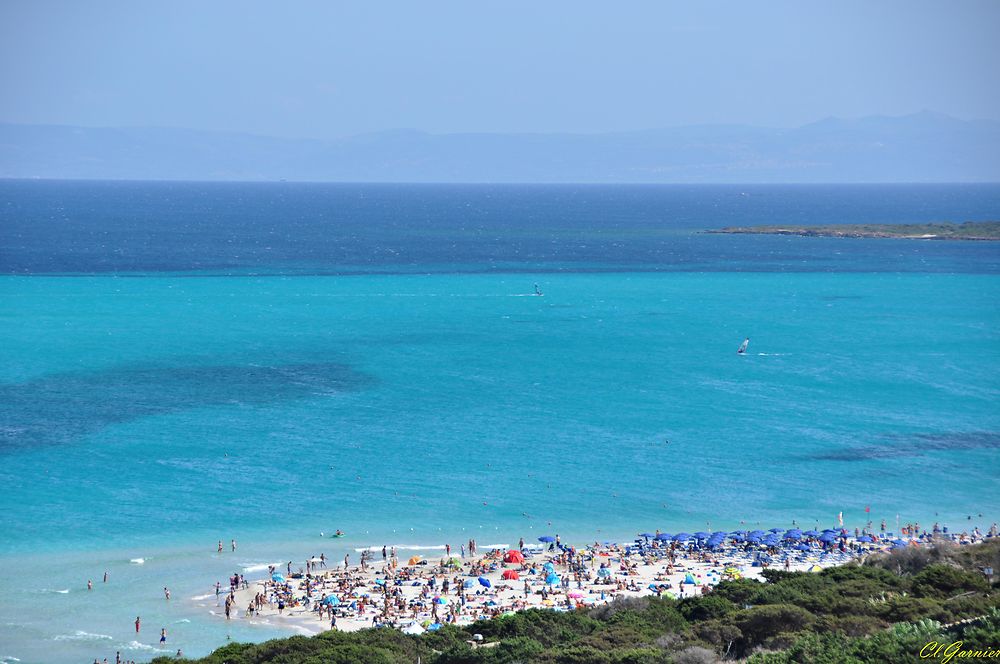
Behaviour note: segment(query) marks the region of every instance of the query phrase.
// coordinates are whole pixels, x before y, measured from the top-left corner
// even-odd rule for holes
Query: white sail
[[[746,351],[748,347],[750,341],[747,337],[742,343],[739,348],[737,352],[739,353],[737,354],[744,354]]]

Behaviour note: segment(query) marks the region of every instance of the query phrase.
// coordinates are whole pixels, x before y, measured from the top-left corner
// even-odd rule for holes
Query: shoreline
[[[806,226],[778,226],[770,225],[739,227],[726,227],[719,229],[710,229],[702,232],[709,234],[783,235],[788,236],[850,238],[889,239],[969,241],[1000,241],[1000,222],[987,221],[983,222],[920,224],[869,224],[847,225],[843,224]]]
[[[388,626],[412,635],[439,629],[443,624],[466,625],[528,609],[567,611],[607,604],[621,598],[668,596],[680,599],[709,593],[722,580],[739,578],[763,581],[764,569],[819,572],[827,568],[863,561],[868,556],[901,547],[931,547],[942,542],[970,544],[999,536],[994,525],[989,534],[960,535],[922,532],[918,535],[834,529],[801,531],[797,528],[670,535],[650,532],[627,543],[593,543],[579,547],[553,542],[533,542],[486,550],[481,545],[472,556],[463,550],[439,551],[427,558],[390,547],[361,547],[373,554],[364,565],[326,559],[314,558],[298,566],[288,562],[267,571],[270,576],[256,579],[230,578],[230,588],[222,587],[216,597],[219,611],[210,611],[218,619],[284,629],[303,635],[315,635],[331,629],[349,631]],[[223,601],[230,607],[226,618]]]

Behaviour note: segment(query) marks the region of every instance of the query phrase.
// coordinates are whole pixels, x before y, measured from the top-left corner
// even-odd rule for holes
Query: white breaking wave
[[[82,630],[76,630],[74,634],[70,635],[58,635],[52,638],[53,640],[60,641],[88,641],[113,640],[113,637],[109,635],[89,633]]]
[[[68,589],[63,589],[59,590],[51,589],[43,589],[38,592],[45,593],[67,594],[71,591]]]
[[[165,653],[174,651],[170,650],[166,650],[158,648],[133,640],[121,646],[121,649],[128,650],[148,651]]]
[[[146,559],[142,558],[134,558],[129,560],[130,563],[135,564],[144,564]]]
[[[277,568],[282,564],[280,563],[269,563],[271,564],[263,563],[252,563],[242,567],[242,571],[250,573],[264,571],[273,566]]]
[[[9,664],[14,662],[18,662],[22,661],[18,658],[13,656],[0,656],[0,664]]]
[[[215,596],[215,593],[210,593],[208,594],[191,597],[192,602],[193,601],[200,601],[211,598]]]

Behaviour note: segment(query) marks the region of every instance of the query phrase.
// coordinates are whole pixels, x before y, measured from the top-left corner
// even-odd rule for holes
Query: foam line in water
[[[121,646],[121,650],[132,650],[164,653],[173,651],[158,648],[133,640]]]
[[[242,571],[250,573],[264,571],[268,569],[272,566],[277,568],[281,566],[282,563],[252,563],[242,567]]]
[[[81,630],[76,630],[74,634],[68,635],[63,634],[53,637],[53,640],[60,641],[94,641],[113,640],[113,637],[109,635],[91,633]]]
[[[135,564],[144,564],[146,559],[142,558],[134,558],[129,560],[130,563]]]

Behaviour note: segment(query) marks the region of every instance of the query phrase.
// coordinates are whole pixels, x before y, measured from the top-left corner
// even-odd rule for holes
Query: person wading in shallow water
[[[141,623],[141,619],[138,615],[135,621],[135,632],[138,633],[140,632]]]

